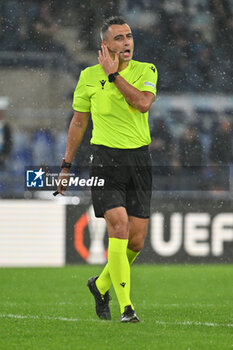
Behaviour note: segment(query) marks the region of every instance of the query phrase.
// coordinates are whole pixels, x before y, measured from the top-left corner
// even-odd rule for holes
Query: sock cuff
[[[127,248],[128,244],[128,239],[109,238],[109,245],[108,250],[111,252],[122,252],[126,253]]]
[[[139,255],[140,251],[138,252],[132,251],[131,249],[127,248],[127,256],[130,264],[132,264],[138,255]]]

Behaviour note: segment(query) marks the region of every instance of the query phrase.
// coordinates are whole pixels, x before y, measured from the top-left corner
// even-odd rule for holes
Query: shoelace
[[[106,304],[111,300],[112,300],[111,296],[110,296],[109,292],[106,292],[104,296],[103,295],[103,299],[101,295],[101,298],[102,302]]]

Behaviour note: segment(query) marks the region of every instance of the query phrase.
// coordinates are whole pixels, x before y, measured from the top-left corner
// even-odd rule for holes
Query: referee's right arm
[[[70,124],[68,133],[66,149],[65,156],[65,161],[71,164],[74,157],[78,147],[80,144],[84,135],[85,131],[87,127],[88,121],[89,112],[82,112],[74,111],[74,114]]]
[[[68,134],[66,147],[65,158],[65,162],[70,163],[72,163],[74,157],[78,147],[79,146],[81,142],[88,124],[88,118],[90,113],[88,112],[82,112],[74,111],[74,114],[70,124]],[[69,175],[70,169],[66,168],[63,168],[60,174],[59,178],[60,182],[57,189],[58,193],[64,195],[64,191],[66,190],[67,186],[63,186],[62,183],[62,179],[68,179]]]

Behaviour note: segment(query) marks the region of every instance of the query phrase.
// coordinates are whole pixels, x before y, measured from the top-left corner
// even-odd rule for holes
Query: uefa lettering
[[[224,245],[233,241],[233,213],[219,213],[213,217],[208,213],[195,213],[193,212],[184,214],[178,213],[172,213],[166,222],[163,213],[156,213],[152,214],[150,235],[151,245],[155,253],[162,257],[171,257],[177,255],[182,249],[187,256],[199,258],[212,256],[217,257],[224,256]],[[165,226],[170,226],[169,239],[165,240],[164,236]]]

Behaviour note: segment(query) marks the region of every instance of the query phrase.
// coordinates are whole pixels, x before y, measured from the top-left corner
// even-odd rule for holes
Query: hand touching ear
[[[102,44],[102,50],[103,51],[99,50],[99,54],[98,59],[99,62],[106,74],[107,75],[114,73],[118,71],[119,61],[119,52],[113,53],[114,54],[114,58],[111,57],[109,53],[109,51],[106,45],[107,44]]]

